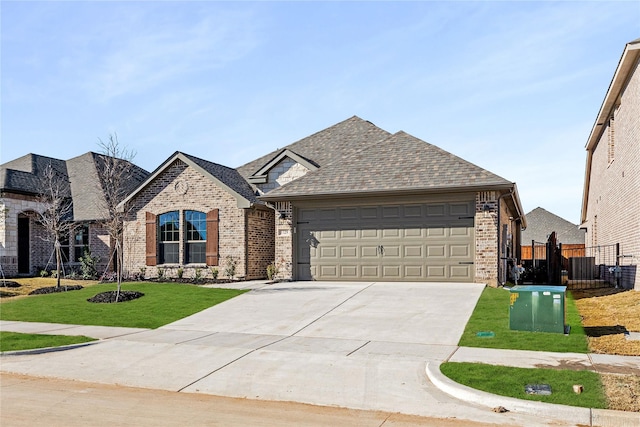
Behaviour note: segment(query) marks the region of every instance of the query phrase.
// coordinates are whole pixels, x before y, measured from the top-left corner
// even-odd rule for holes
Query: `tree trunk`
[[[55,247],[56,259],[56,272],[57,282],[56,287],[60,289],[61,277],[61,248],[60,243],[58,239],[56,239],[54,247]]]

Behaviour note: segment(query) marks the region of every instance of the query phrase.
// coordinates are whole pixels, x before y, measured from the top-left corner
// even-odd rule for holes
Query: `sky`
[[[115,133],[121,145],[135,153],[134,162],[151,172],[177,150],[234,168],[355,115],[393,133],[402,130],[516,183],[525,213],[539,206],[577,224],[579,220],[586,159],[585,145],[626,43],[640,37],[640,1],[455,1],[355,2],[80,1],[0,1],[0,163],[31,153],[67,160],[90,151],[101,152],[100,143]]]

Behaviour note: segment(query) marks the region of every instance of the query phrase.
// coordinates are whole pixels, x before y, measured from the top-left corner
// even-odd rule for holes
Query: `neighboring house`
[[[556,239],[558,243],[569,245],[581,245],[584,249],[585,239],[585,232],[579,226],[568,221],[540,207],[538,207],[526,214],[527,222],[527,228],[522,233],[522,243],[524,246],[531,245],[532,241],[539,243],[546,243],[552,232],[556,232]]]
[[[99,176],[102,155],[89,152],[66,161],[34,154],[30,154],[0,165],[0,265],[5,276],[26,275],[38,274],[40,269],[55,267],[55,256],[53,256],[53,245],[37,218],[45,207],[41,201],[42,175],[50,164],[61,178],[67,180],[69,193],[67,197],[72,201],[73,207],[72,216],[68,220],[74,222],[75,226],[70,235],[61,240],[63,260],[68,267],[74,268],[78,266],[79,259],[87,249],[100,258],[98,268],[105,269],[110,260],[111,244],[108,234],[100,224],[105,218],[103,188]],[[137,186],[149,173],[134,165],[130,182],[133,187]]]
[[[640,51],[640,38],[626,45],[586,143],[587,157],[581,216],[581,227],[586,229],[586,246],[610,246],[619,244],[618,262],[622,267],[622,283],[624,287],[640,290],[640,273],[637,262],[640,258],[640,75],[639,67]]]
[[[125,221],[124,242],[124,267],[131,273],[143,272],[147,277],[156,277],[161,274],[176,277],[180,268],[184,277],[206,276],[211,277],[212,270],[217,270],[221,278],[229,275],[227,271],[231,260],[237,264],[234,276],[248,279],[265,278],[267,267],[274,259],[274,211],[258,200],[254,190],[236,170],[176,151],[160,166],[134,191],[121,204],[130,213]]]
[[[506,258],[519,257],[521,228],[527,226],[515,184],[439,148],[403,132],[392,134],[358,117],[353,117],[240,167],[238,171],[257,189],[260,197],[277,211],[275,223],[275,260],[280,267],[281,277],[299,280],[482,282],[495,286],[506,281]]]
[[[578,277],[574,266],[574,258],[582,258],[586,256],[585,243],[585,232],[579,226],[539,207],[526,214],[527,222],[527,228],[522,233],[522,243],[521,260],[524,267],[528,269],[546,265],[547,259],[547,243],[551,234],[555,232],[555,242],[561,246],[561,268],[569,271],[569,278]]]

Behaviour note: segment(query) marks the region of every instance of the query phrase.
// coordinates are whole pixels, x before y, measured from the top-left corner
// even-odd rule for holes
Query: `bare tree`
[[[56,259],[57,287],[60,287],[61,274],[63,259],[62,261],[61,239],[64,237],[68,238],[74,227],[73,218],[73,206],[68,178],[56,170],[50,162],[40,176],[40,184],[38,201],[44,208],[41,214],[36,218],[45,230],[46,235],[44,239],[53,243]]]
[[[107,141],[99,140],[102,154],[98,160],[98,172],[104,197],[102,209],[103,224],[114,245],[111,262],[112,260],[115,269],[117,285],[116,303],[120,295],[123,276],[124,259],[123,254],[123,236],[124,220],[131,209],[127,207],[120,207],[119,203],[125,198],[132,189],[132,177],[136,171],[132,161],[136,154],[119,144],[117,134],[113,133]]]

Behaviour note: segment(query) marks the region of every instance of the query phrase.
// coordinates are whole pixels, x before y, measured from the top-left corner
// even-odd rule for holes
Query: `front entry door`
[[[30,229],[29,231],[30,223],[29,217],[18,217],[18,274],[29,274],[30,272]]]

